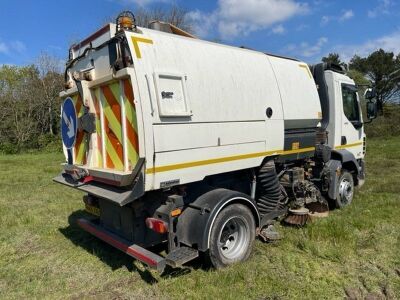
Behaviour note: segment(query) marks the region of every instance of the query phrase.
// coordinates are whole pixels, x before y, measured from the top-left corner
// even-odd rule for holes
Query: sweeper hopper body
[[[324,207],[329,199],[341,205],[351,201],[354,185],[364,182],[365,139],[356,85],[338,67],[325,65],[310,66],[298,60],[200,40],[172,26],[163,31],[109,24],[79,44],[72,46],[65,74],[67,89],[60,94],[65,101],[62,117],[64,148],[66,159],[63,172],[56,181],[86,192],[85,203],[98,217],[98,224],[90,232],[100,237],[106,232],[128,248],[132,246],[142,248],[167,241],[169,255],[164,259],[158,257],[154,260],[159,270],[166,264],[177,266],[197,256],[199,252],[211,252],[218,257],[213,263],[217,268],[247,258],[253,237],[270,221],[301,208],[302,214],[307,205],[318,202]],[[242,248],[228,248],[235,236]],[[154,28],[165,29],[167,24],[156,22]],[[80,221],[86,231],[91,223]],[[147,261],[134,251],[136,258]],[[70,110],[71,102],[76,111]]]

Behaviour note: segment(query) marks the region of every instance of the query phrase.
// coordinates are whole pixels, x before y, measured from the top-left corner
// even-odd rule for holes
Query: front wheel
[[[338,184],[338,189],[336,201],[336,207],[338,208],[342,208],[351,204],[354,194],[354,182],[352,174],[347,171],[343,170],[341,175],[340,176]]]
[[[216,218],[211,229],[210,240],[210,247],[208,253],[210,261],[215,268],[220,268],[239,262],[246,260],[250,255],[255,237],[255,221],[251,211],[245,206],[241,204],[233,204],[222,210]]]

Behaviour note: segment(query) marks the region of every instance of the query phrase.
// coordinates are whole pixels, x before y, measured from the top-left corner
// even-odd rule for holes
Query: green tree
[[[363,73],[355,69],[350,69],[347,73],[348,76],[353,79],[355,83],[359,86],[370,86],[371,84],[371,82],[367,79]]]
[[[37,69],[32,65],[23,67],[9,66],[3,66],[0,70],[0,110],[3,110],[2,119],[0,126],[0,143],[14,144],[18,150],[25,145],[31,143],[37,133],[38,125],[34,114],[39,110],[39,100],[33,95],[33,91],[36,90],[38,75]]]
[[[400,94],[400,54],[395,56],[393,52],[387,52],[380,48],[379,50],[375,51],[366,57],[362,57],[355,55],[351,60],[349,65],[350,69],[357,70],[366,76],[372,83],[375,86],[377,94],[377,102],[380,113],[383,113],[383,108],[384,104],[392,100],[392,99]]]
[[[41,105],[42,107],[39,120],[43,133],[46,132],[53,136],[56,133],[59,126],[58,117],[60,113],[61,100],[58,96],[59,92],[63,90],[64,86],[64,79],[61,71],[60,60],[44,52],[42,52],[35,63],[39,73],[39,87],[37,91],[38,96],[41,95]]]
[[[39,58],[36,65],[22,66],[4,66],[0,67],[0,151],[13,152],[28,148],[36,148],[40,145],[47,146],[45,142],[51,142],[59,127],[60,101],[58,94],[63,88],[63,77],[59,69],[59,60],[48,55],[42,54]]]
[[[329,53],[328,56],[324,57],[322,57],[322,62],[327,63],[332,63],[342,66],[344,66],[345,68],[346,64],[342,61],[341,62],[340,55],[337,53]]]

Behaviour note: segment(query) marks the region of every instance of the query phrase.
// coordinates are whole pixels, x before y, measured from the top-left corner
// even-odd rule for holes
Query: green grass
[[[285,238],[277,243],[267,244],[257,241],[250,261],[217,271],[203,269],[200,262],[195,262],[182,270],[168,270],[164,276],[145,269],[141,264],[77,228],[73,221],[84,213],[82,209],[81,193],[54,183],[50,179],[60,171],[61,154],[41,154],[0,156],[0,298],[120,298],[151,299],[156,298],[265,299],[342,299],[347,295],[357,295],[364,298],[367,294],[396,299],[400,294],[400,138],[369,140],[367,162],[368,177],[365,185],[359,190],[351,206],[342,210],[332,211],[329,218],[319,220],[302,229],[277,226]]]

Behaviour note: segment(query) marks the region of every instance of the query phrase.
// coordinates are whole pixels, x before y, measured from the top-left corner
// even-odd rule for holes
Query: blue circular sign
[[[61,128],[62,140],[64,145],[67,149],[71,149],[75,143],[77,132],[77,117],[73,101],[69,96],[65,100],[62,106],[61,117]]]

